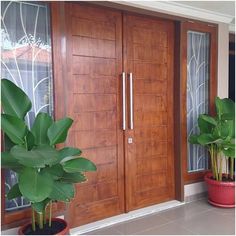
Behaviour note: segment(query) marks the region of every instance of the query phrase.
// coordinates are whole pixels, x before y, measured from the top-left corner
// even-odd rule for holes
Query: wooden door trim
[[[181,109],[181,138],[179,144],[181,148],[182,164],[182,171],[184,182],[184,184],[187,184],[202,181],[204,176],[207,171],[201,171],[194,173],[188,173],[187,168],[187,125],[186,104],[187,100],[186,96],[187,74],[187,31],[191,30],[210,34],[210,56],[209,54],[210,62],[210,73],[209,96],[209,113],[214,114],[215,112],[214,101],[217,94],[217,54],[218,56],[217,47],[217,40],[218,27],[214,25],[203,23],[197,23],[193,21],[189,21],[187,22],[182,22],[180,27],[181,35],[181,59],[180,57],[181,65],[181,75],[180,88],[181,98],[180,100],[182,108]]]

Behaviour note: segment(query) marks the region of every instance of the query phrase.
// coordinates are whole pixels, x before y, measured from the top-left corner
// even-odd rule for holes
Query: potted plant
[[[18,176],[18,183],[13,186],[7,194],[8,199],[13,199],[17,197],[23,196],[31,203],[32,213],[32,222],[19,228],[19,234],[35,234],[64,235],[69,234],[68,224],[63,219],[52,218],[52,203],[57,201],[70,202],[73,198],[75,194],[75,183],[80,183],[86,181],[86,177],[83,172],[92,171],[96,171],[96,166],[90,161],[81,156],[82,150],[72,147],[65,147],[59,150],[55,146],[56,144],[63,143],[66,139],[68,131],[74,121],[68,117],[55,121],[46,113],[38,113],[34,122],[31,128],[26,125],[24,120],[27,113],[31,108],[31,101],[22,90],[9,80],[2,79],[1,84],[1,99],[3,112],[1,115],[1,127],[5,134],[5,142],[6,150],[1,153],[1,162],[2,168],[10,169],[16,172]]]
[[[235,103],[231,100],[227,98],[221,99],[217,96],[215,100],[216,112],[216,116],[212,116],[204,114],[201,114],[198,119],[198,125],[200,133],[196,135],[190,135],[189,142],[193,144],[204,145],[208,150],[210,155],[211,169],[211,173],[207,173],[204,178],[206,182],[208,190],[208,201],[212,204],[216,206],[223,207],[235,207],[235,177],[234,170],[235,148]]]

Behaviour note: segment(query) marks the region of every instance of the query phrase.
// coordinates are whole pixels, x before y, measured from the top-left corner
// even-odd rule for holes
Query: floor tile
[[[211,206],[203,201],[195,201],[197,202],[188,203],[182,206],[177,207],[166,211],[164,211],[159,214],[160,216],[172,221],[181,218],[188,218],[194,215],[205,212],[211,209]]]
[[[183,218],[175,220],[174,222],[188,230],[197,234],[201,234],[208,235],[210,234],[215,235],[223,235],[227,234],[230,235],[234,234],[235,230],[233,229],[235,228],[234,221],[234,217],[231,217],[226,215],[222,215],[214,211],[210,210],[200,214],[194,215],[188,218]]]
[[[194,233],[180,226],[175,223],[172,222],[158,227],[153,228],[149,230],[143,231],[136,234],[140,235],[194,235]]]
[[[214,211],[222,215],[225,215],[235,217],[235,208],[226,208],[214,207],[213,206],[212,211]]]
[[[121,235],[121,232],[120,232],[116,230],[112,227],[107,227],[99,230],[91,231],[87,233],[83,234],[84,235]]]
[[[151,214],[153,215],[144,216],[144,217],[118,224],[118,225],[112,227],[120,232],[125,235],[133,234],[135,233],[156,227],[158,225],[160,225],[168,223],[169,221],[161,217],[157,214]]]

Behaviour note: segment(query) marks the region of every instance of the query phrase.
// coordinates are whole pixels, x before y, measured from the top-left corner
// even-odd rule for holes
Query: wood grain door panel
[[[174,181],[173,177],[174,171],[173,122],[173,54],[174,49],[173,36],[174,26],[172,22],[158,20],[141,16],[131,15],[127,14],[124,19],[124,30],[126,38],[124,38],[124,45],[125,71],[133,73],[133,81],[134,87],[133,94],[134,126],[134,130],[127,130],[125,136],[126,144],[126,197],[126,209],[128,211],[169,200],[174,198]],[[127,138],[132,138],[133,142],[128,145]],[[130,122],[128,117],[127,122]]]
[[[82,184],[78,184],[75,198],[70,207],[69,212],[69,221],[72,227],[88,223],[122,213],[124,210],[124,177],[123,169],[124,165],[123,144],[123,133],[121,129],[121,124],[120,97],[121,93],[120,86],[120,76],[122,69],[122,26],[121,28],[122,18],[120,12],[106,10],[81,4],[66,3],[67,35],[66,43],[68,76],[66,79],[67,103],[67,114],[74,119],[74,123],[68,138],[68,145],[78,147],[83,150],[83,156],[88,158],[96,163],[97,167],[97,172],[87,173],[88,181]]]
[[[81,3],[64,3],[66,35],[62,50],[66,59],[63,83],[62,89],[65,97],[65,113],[74,120],[73,126],[68,135],[67,145],[83,149],[83,156],[95,162],[97,166],[97,172],[87,173],[88,181],[77,185],[75,199],[69,207],[68,218],[71,227],[75,227],[146,206],[169,200],[174,198],[174,188],[173,175],[174,171],[173,140],[173,44],[173,22],[157,20],[151,18],[132,15],[113,10]],[[134,81],[133,85],[134,101],[134,130],[129,129],[129,72],[133,73]],[[122,131],[122,86],[121,75],[122,71],[126,72],[126,78],[127,88],[126,92],[127,102],[126,130]],[[127,139],[133,137],[133,144],[127,144]]]

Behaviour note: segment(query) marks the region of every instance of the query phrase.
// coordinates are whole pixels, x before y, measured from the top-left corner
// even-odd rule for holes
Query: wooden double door
[[[66,69],[63,88],[65,96],[65,104],[66,114],[75,120],[69,135],[66,145],[82,148],[83,156],[95,162],[97,166],[97,172],[87,174],[88,181],[82,184],[78,184],[76,196],[69,209],[69,219],[72,227],[88,223],[147,206],[174,199],[174,159],[173,136],[173,78],[174,22],[120,12],[115,10],[83,4],[71,3],[65,3],[66,36]]]

